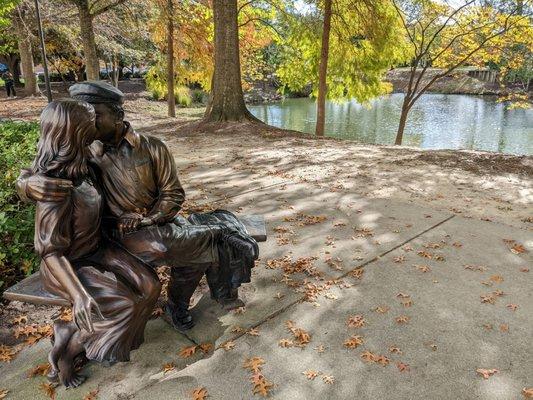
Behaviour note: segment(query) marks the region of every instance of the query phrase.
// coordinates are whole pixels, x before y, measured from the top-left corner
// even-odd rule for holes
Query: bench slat
[[[53,305],[62,306],[70,306],[69,302],[46,291],[42,286],[39,272],[37,272],[21,281],[9,288],[3,293],[3,297],[9,300],[13,300],[35,304]],[[245,226],[249,234],[258,242],[263,242],[267,240],[266,225],[263,215],[243,215],[238,218]]]

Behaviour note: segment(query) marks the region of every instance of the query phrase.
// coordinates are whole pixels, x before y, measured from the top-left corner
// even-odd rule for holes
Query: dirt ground
[[[294,182],[311,182],[318,188],[328,191],[355,193],[368,198],[390,198],[452,212],[470,218],[497,222],[533,231],[533,156],[515,156],[473,151],[427,150],[403,147],[367,145],[333,139],[315,139],[306,135],[257,124],[241,124],[205,125],[198,122],[203,113],[203,108],[177,109],[177,119],[166,117],[165,103],[148,100],[143,92],[126,95],[126,117],[139,132],[163,138],[175,156],[182,182],[188,193],[189,208],[228,195],[217,187],[216,181],[200,182],[194,171],[198,165],[207,166],[217,177],[217,171],[230,170],[241,179],[249,179],[251,185],[269,178],[281,180],[287,184]],[[23,314],[28,317],[28,323],[41,324],[58,310],[13,302],[0,310],[0,342],[10,345],[17,342],[11,335],[13,317]],[[0,99],[0,119],[36,120],[47,101],[42,98],[21,98],[13,100]]]

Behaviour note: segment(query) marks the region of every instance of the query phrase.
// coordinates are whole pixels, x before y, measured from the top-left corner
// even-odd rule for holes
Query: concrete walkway
[[[442,211],[388,199],[375,199],[331,187],[326,189],[310,182],[292,180],[282,176],[265,176],[228,167],[217,156],[198,165],[186,159],[178,159],[184,182],[202,182],[188,188],[189,199],[197,206],[206,203],[238,212],[265,214],[270,240],[260,245],[261,259],[253,273],[253,282],[240,290],[247,307],[239,312],[224,312],[204,294],[192,310],[198,325],[185,335],[177,334],[161,318],[149,322],[145,344],[133,354],[131,362],[108,367],[91,363],[86,369],[90,379],[77,390],[56,389],[56,399],[81,399],[95,389],[99,399],[190,399],[194,390],[204,387],[211,399],[250,399],[262,397],[253,393],[252,370],[242,367],[246,360],[258,356],[265,362],[256,364],[255,384],[266,384],[271,399],[523,399],[522,388],[533,388],[533,270],[533,236],[531,231],[501,224],[465,218]],[[0,390],[9,389],[7,399],[47,399],[40,385],[45,378],[27,378],[27,370],[46,361],[49,343],[43,341],[21,352],[11,363],[0,363]],[[178,354],[183,348],[209,343],[215,350],[204,353],[198,349],[189,359]],[[498,370],[485,380],[476,370]]]

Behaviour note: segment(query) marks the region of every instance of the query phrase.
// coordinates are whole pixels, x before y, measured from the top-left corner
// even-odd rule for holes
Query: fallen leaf
[[[293,347],[294,345],[293,341],[289,339],[281,339],[280,341],[279,339],[278,345],[281,347],[287,348],[289,347]]]
[[[411,307],[413,303],[412,300],[408,299],[410,300],[405,300],[400,303],[405,307]]]
[[[9,322],[14,325],[19,325],[26,324],[28,319],[27,320],[27,316],[23,315],[21,315],[14,318]]]
[[[0,400],[5,398],[9,392],[9,390],[5,389],[0,389]]]
[[[253,336],[259,336],[260,334],[259,329],[257,328],[252,328],[247,331],[247,333],[248,335]]]
[[[33,378],[31,377],[40,376],[46,376],[50,370],[51,367],[49,363],[45,363],[36,366],[30,370],[28,372],[28,377]]]
[[[526,250],[523,245],[519,244],[520,243],[515,243],[510,249],[512,253],[517,254],[521,254],[526,252]]]
[[[357,348],[360,345],[364,342],[362,337],[357,335],[352,335],[350,338],[345,340],[343,344],[344,344],[345,347],[353,349]]]
[[[396,297],[403,298],[409,298],[410,296],[410,295],[400,292],[396,295]]]
[[[176,367],[174,363],[172,362],[170,363],[164,364],[162,368],[163,372],[166,373],[175,370]]]
[[[500,283],[504,281],[504,278],[500,275],[494,275],[490,277],[489,280],[491,280],[491,281],[496,283]]]
[[[316,371],[312,370],[308,370],[301,373],[304,374],[308,380],[313,380],[320,374]]]
[[[195,400],[204,400],[208,397],[208,393],[206,389],[203,387],[199,387],[201,388],[197,388],[192,391],[192,399]]]
[[[329,384],[333,384],[335,382],[335,378],[333,376],[329,375],[323,375],[322,378],[324,382],[324,383]]]
[[[96,389],[86,394],[83,398],[83,400],[95,400],[97,399],[97,395],[99,391],[100,390]]]
[[[55,398],[55,387],[50,383],[44,383],[44,382],[40,384],[39,387],[45,394],[47,396],[51,399],[54,400]]]
[[[268,396],[269,392],[273,386],[273,384],[267,380],[266,379],[262,374],[255,374],[252,378],[252,380],[254,384],[253,391],[252,389],[253,394],[258,394],[264,397]]]
[[[376,306],[375,312],[382,313],[386,313],[389,309],[389,307],[385,306],[378,306],[377,308]]]
[[[509,330],[509,325],[507,324],[501,324],[500,327],[500,331],[503,332],[508,332]]]
[[[410,371],[410,369],[409,365],[402,362],[398,362],[396,365],[400,372],[406,372]]]
[[[525,398],[533,398],[533,387],[529,388],[523,388],[522,390],[522,394],[523,394]]]
[[[364,318],[363,315],[353,315],[348,318],[347,323],[348,326],[354,328],[359,328],[364,326],[365,324],[366,323]]]
[[[10,362],[20,350],[20,349],[17,348],[4,345],[0,345],[0,361],[5,362]]]
[[[529,268],[525,267],[521,267],[523,268],[520,268],[520,272],[528,272],[530,271]]]
[[[400,349],[401,348],[399,348],[395,346],[390,346],[389,348],[389,352],[394,353],[400,354],[402,353]]]
[[[390,361],[387,357],[383,355],[378,355],[380,356],[376,356],[373,361],[382,365],[382,366],[386,366],[388,365]]]
[[[226,351],[232,350],[235,346],[235,342],[233,341],[227,341],[218,346]]]
[[[204,354],[208,354],[213,348],[213,344],[209,343],[205,342],[207,343],[203,343],[199,345],[198,344],[198,349],[202,351]]]
[[[516,311],[517,310],[519,306],[516,304],[508,304],[506,307],[513,311]]]
[[[361,356],[362,359],[367,362],[374,362],[376,357],[373,353],[369,351],[366,351],[362,353]]]
[[[264,360],[262,358],[258,357],[251,357],[253,358],[246,359],[243,365],[243,368],[248,369],[255,373],[260,372],[261,370],[262,365],[264,364]]]
[[[494,374],[500,371],[496,369],[484,369],[480,368],[476,370],[477,373],[483,376],[484,379],[487,379]]]
[[[404,323],[408,323],[410,317],[403,315],[401,315],[396,318],[396,322],[400,324]]]
[[[179,356],[183,358],[187,358],[190,357],[196,353],[197,347],[198,346],[195,345],[191,346],[182,348],[178,354]]]
[[[316,347],[315,346],[315,351],[316,349],[318,353],[323,353],[325,351],[325,347],[324,345],[320,345]]]

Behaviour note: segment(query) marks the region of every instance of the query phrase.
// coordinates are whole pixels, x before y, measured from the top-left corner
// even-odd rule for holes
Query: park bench
[[[39,272],[37,272],[21,281],[9,288],[3,293],[3,297],[9,300],[13,300],[35,304],[45,305],[70,306],[68,301],[46,291],[42,286]],[[263,216],[259,215],[242,215],[238,218],[244,225],[250,235],[258,242],[265,242],[267,237],[265,221]]]

